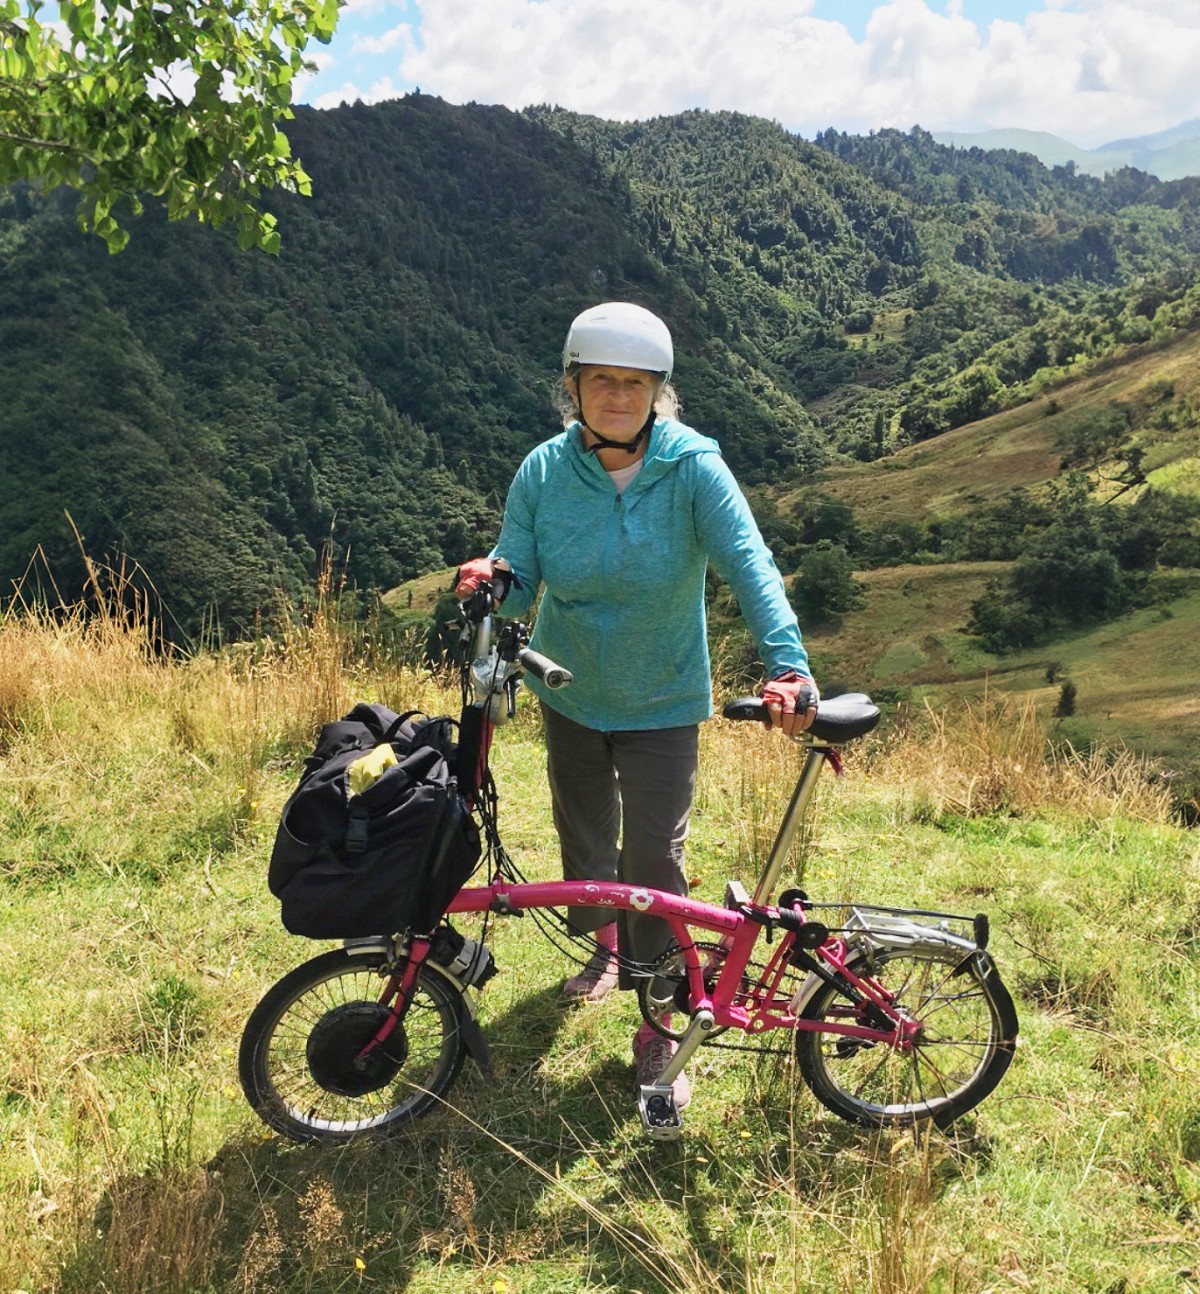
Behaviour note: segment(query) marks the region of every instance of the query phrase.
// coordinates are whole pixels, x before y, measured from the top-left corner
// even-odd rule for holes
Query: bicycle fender
[[[342,946],[347,955],[351,957],[368,955],[379,953],[386,955],[392,955],[395,950],[393,940],[387,937],[377,936],[375,937],[364,937],[342,940]]]
[[[493,1077],[489,1049],[478,1021],[476,1008],[473,996],[459,979],[438,963],[426,961],[421,972],[432,971],[457,990],[464,1008],[465,1016],[461,1028],[461,1035],[468,1053],[485,1078]]]
[[[801,1017],[804,1009],[817,990],[825,985],[826,981],[816,974],[810,973],[803,982],[791,999],[788,1008],[788,1015],[796,1019]],[[853,964],[850,969],[854,969]]]
[[[380,953],[387,955],[403,955],[403,951],[397,949],[394,941],[388,937],[368,937],[342,941],[344,950],[348,956],[365,956]],[[474,1000],[466,985],[444,967],[428,958],[422,967],[422,973],[433,973],[438,975],[455,989],[461,998],[469,1021],[473,1023],[477,1020],[477,1012]],[[487,1061],[487,1049],[480,1033],[480,1052]],[[476,1052],[470,1048],[470,1038],[463,1034],[473,1058]]]
[[[483,1076],[490,1080],[493,1076],[489,1050],[481,1028],[475,1016],[473,1006],[468,997],[464,994],[468,1007],[468,1015],[463,1023],[461,1031],[462,1038],[468,1052]]]

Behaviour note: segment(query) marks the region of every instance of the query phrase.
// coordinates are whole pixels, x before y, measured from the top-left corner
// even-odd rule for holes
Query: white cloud
[[[293,84],[293,98],[295,102],[314,102],[314,106],[324,106],[309,99],[309,94],[314,83],[337,62],[335,55],[320,47],[315,49],[310,46],[305,55],[306,61],[314,66],[315,71],[299,74]]]
[[[351,57],[362,54],[375,55],[400,50],[402,58],[406,57],[418,47],[412,27],[408,24],[401,24],[378,35],[361,35],[354,37],[350,49]]]
[[[359,100],[365,103],[373,103],[401,97],[405,93],[405,89],[394,84],[390,77],[384,77],[373,83],[369,89],[364,90],[353,82],[347,81],[338,89],[321,94],[313,100],[313,106],[319,109],[333,109],[344,103],[351,104]]]
[[[363,16],[378,13],[390,8],[405,7],[396,0],[343,0],[342,7],[342,18],[348,15],[357,16]]]
[[[515,107],[546,101],[608,118],[637,119],[697,107],[734,109],[771,117],[806,135],[831,124],[856,132],[887,125],[962,130],[1009,126],[1050,130],[1087,145],[1159,129],[1200,114],[1200,6],[1193,0],[1047,0],[1022,23],[997,19],[983,26],[964,16],[960,0],[889,0],[876,6],[860,43],[840,23],[813,17],[811,0],[422,0],[419,45],[406,25],[375,39],[398,51],[392,77],[455,102],[499,102]]]

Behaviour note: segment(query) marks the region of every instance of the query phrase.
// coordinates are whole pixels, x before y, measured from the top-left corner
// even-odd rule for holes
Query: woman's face
[[[660,386],[659,377],[647,371],[617,366],[583,365],[576,376],[578,386],[575,392],[587,425],[606,438],[621,441],[632,440],[647,420]]]

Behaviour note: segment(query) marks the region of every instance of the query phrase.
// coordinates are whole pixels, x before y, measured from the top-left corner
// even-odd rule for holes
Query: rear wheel
[[[916,948],[875,953],[869,966],[865,961],[851,967],[857,975],[873,977],[891,996],[892,1004],[921,1027],[906,1050],[882,1042],[809,1031],[796,1032],[796,1050],[800,1072],[818,1101],[843,1119],[868,1127],[904,1126],[928,1119],[943,1127],[977,1105],[995,1089],[1012,1060],[1018,1029],[1015,1007],[990,958],[980,952],[966,956],[949,949]],[[802,1019],[881,1026],[878,1011],[852,1003],[831,985],[823,985],[802,1012]]]
[[[246,1023],[239,1054],[239,1077],[248,1102],[268,1125],[297,1141],[342,1142],[359,1135],[394,1131],[427,1112],[452,1085],[463,1063],[465,1007],[459,987],[427,963],[420,972],[409,1009],[384,1043],[359,1062],[358,1055],[388,1017],[391,974],[382,951],[353,956],[337,949],[298,966],[269,990]]]

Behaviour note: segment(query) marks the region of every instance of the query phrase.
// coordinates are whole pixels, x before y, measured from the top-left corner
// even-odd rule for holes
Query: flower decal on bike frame
[[[653,905],[653,899],[648,889],[642,888],[631,891],[629,898],[632,907],[639,912],[645,912]]]

